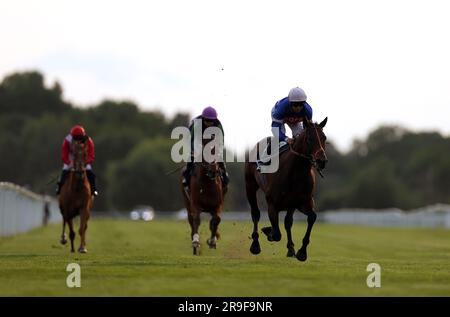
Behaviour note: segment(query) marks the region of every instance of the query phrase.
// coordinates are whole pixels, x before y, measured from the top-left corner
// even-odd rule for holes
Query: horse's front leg
[[[310,241],[310,236],[312,228],[316,220],[317,216],[315,212],[312,209],[308,211],[302,211],[307,217],[307,228],[306,232],[302,241],[302,246],[298,251],[296,255],[297,259],[300,261],[306,261],[307,257],[307,247]]]
[[[188,219],[191,226],[191,237],[192,241],[193,253],[195,255],[199,255],[200,249],[200,237],[198,231],[200,224],[200,211],[196,208],[191,208],[191,209],[188,215]]]
[[[75,234],[76,236],[74,229],[73,222],[73,218],[66,220],[69,226],[69,236],[71,243],[71,251],[73,254],[74,250],[74,244]]]
[[[266,234],[268,241],[273,241],[277,242],[281,240],[281,232],[279,226],[279,221],[278,212],[273,205],[274,204],[269,204],[268,209],[268,213],[271,224],[271,227],[266,227],[262,228],[263,233]]]
[[[81,253],[87,253],[86,242],[86,233],[88,225],[87,225],[89,217],[89,215],[88,210],[82,210],[80,214],[80,223],[79,232],[81,243],[80,241],[80,246],[78,250]]]
[[[65,233],[65,229],[66,221],[63,216],[62,232],[60,242],[63,246],[64,245],[67,243],[67,239]]]
[[[293,257],[295,256],[295,252],[294,245],[292,238],[291,230],[293,223],[293,217],[294,209],[290,209],[289,211],[288,209],[285,217],[284,222],[285,229],[287,233],[287,240],[288,238],[287,247],[288,251],[287,253],[287,257]]]

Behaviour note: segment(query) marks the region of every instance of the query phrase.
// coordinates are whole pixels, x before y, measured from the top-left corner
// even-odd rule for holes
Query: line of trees
[[[413,132],[398,126],[381,126],[369,134],[365,140],[356,140],[350,152],[344,155],[332,148],[328,150],[330,159],[329,177],[320,182],[321,189],[318,199],[323,209],[346,207],[381,208],[397,207],[404,209],[410,209],[436,203],[450,203],[450,138],[442,136],[439,132]]]
[[[143,111],[132,101],[103,100],[98,104],[83,109],[64,100],[62,86],[57,82],[48,88],[45,84],[44,76],[36,71],[8,74],[0,84],[0,181],[10,181],[44,194],[53,194],[56,180],[61,170],[60,151],[63,139],[73,124],[82,124],[94,140],[96,147],[96,158],[94,169],[97,175],[101,194],[96,201],[96,210],[128,210],[137,205],[150,205],[159,210],[177,210],[183,207],[179,186],[179,172],[166,176],[166,172],[178,167],[170,160],[170,151],[174,141],[169,138],[173,127],[190,124],[191,114],[179,113],[170,118],[158,111]],[[376,208],[397,207],[407,209],[437,202],[450,203],[450,161],[447,157],[450,153],[450,139],[436,132],[412,132],[398,126],[383,126],[370,133],[365,140],[356,140],[349,153],[339,153],[331,142],[326,149],[330,160],[325,179],[318,179],[316,199],[319,210],[344,207],[361,207]],[[248,210],[243,173],[243,163],[227,163],[231,180],[226,209],[231,210]]]

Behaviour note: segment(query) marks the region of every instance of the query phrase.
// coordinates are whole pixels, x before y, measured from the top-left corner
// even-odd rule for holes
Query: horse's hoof
[[[67,244],[68,240],[65,238],[61,238],[60,243],[63,245]]]
[[[294,257],[295,255],[295,250],[292,248],[288,248],[288,251],[286,256],[289,257]]]
[[[200,245],[196,245],[198,246],[193,246],[193,255],[200,255]]]
[[[83,247],[80,247],[78,250],[79,253],[87,253],[87,248]]]
[[[260,245],[258,241],[253,241],[253,243],[252,243],[250,248],[250,252],[255,255],[259,254],[261,251]]]
[[[207,243],[210,249],[216,249],[216,239],[214,238],[212,239],[207,239]]]
[[[272,241],[277,242],[281,241],[281,239],[282,235],[280,234],[272,234],[271,237]]]
[[[272,242],[273,241],[272,234],[272,227],[265,227],[261,229],[264,234],[265,234],[268,240],[268,241]]]
[[[301,249],[297,252],[296,257],[298,260],[303,262],[306,261],[307,257],[307,254],[306,249],[304,250]]]
[[[272,227],[264,227],[260,230],[267,236],[268,236],[272,234]]]
[[[199,236],[198,234],[194,234],[193,240],[192,243],[193,251],[193,255],[199,255],[200,251],[200,247]]]

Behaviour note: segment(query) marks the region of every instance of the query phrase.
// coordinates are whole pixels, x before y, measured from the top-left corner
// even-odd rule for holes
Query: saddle
[[[271,143],[270,141],[271,137],[267,137],[267,146],[263,153],[262,158],[260,155],[258,150],[257,157],[257,165],[259,166],[264,165],[262,166],[270,165],[272,156]],[[279,148],[278,155],[288,150],[290,145],[286,142],[283,141],[279,143]]]

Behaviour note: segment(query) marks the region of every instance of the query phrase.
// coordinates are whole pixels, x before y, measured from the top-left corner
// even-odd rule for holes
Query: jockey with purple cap
[[[189,128],[191,135],[191,161],[187,163],[186,169],[183,173],[183,186],[188,190],[193,164],[194,135],[194,119],[202,119],[202,136],[207,127],[216,127],[220,129],[223,136],[224,134],[222,124],[218,118],[217,111],[212,107],[206,107],[202,112],[202,114],[194,118],[191,123]],[[225,162],[218,162],[218,163],[221,170],[222,182],[225,188],[229,182],[229,178],[228,174],[226,170]]]

